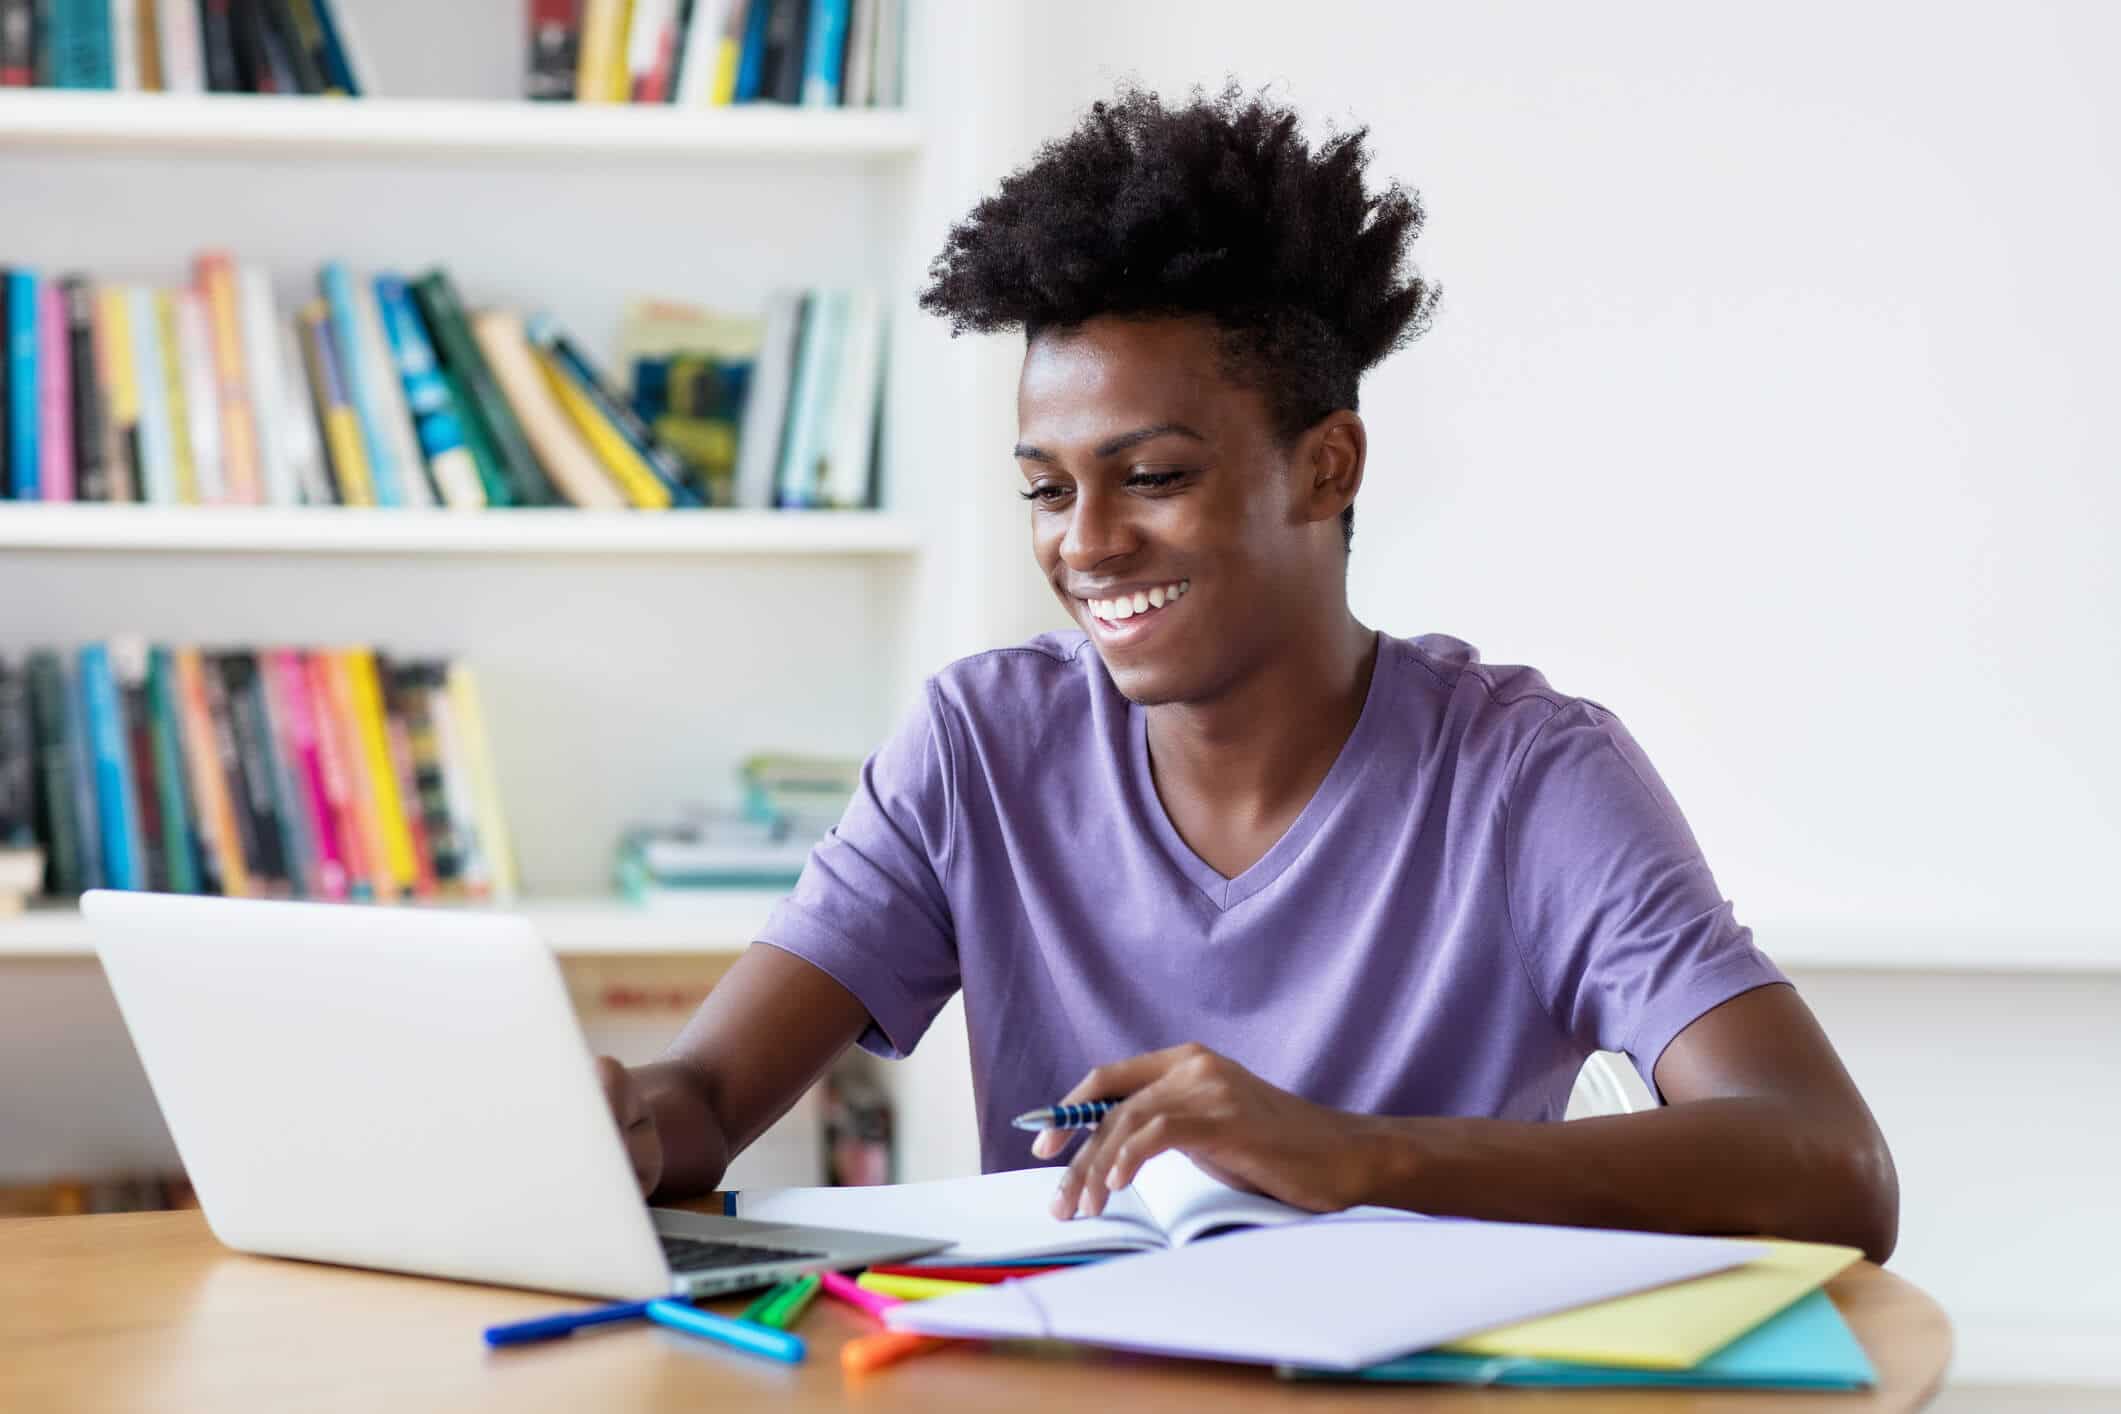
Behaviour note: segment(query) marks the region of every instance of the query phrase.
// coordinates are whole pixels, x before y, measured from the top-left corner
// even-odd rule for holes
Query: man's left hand
[[[1363,1170],[1371,1118],[1322,1107],[1268,1084],[1233,1061],[1198,1044],[1189,1043],[1092,1069],[1062,1100],[1063,1104],[1122,1095],[1129,1097],[1092,1129],[1068,1168],[1052,1207],[1055,1217],[1100,1215],[1110,1194],[1129,1185],[1148,1158],[1176,1149],[1222,1182],[1313,1211],[1335,1211],[1365,1201]],[[1071,1132],[1050,1129],[1033,1140],[1033,1156],[1050,1159],[1064,1150]]]

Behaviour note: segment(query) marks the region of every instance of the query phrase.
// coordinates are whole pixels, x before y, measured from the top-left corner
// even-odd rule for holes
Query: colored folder
[[[1816,1290],[1688,1370],[1643,1369],[1514,1357],[1496,1357],[1437,1350],[1418,1353],[1351,1373],[1284,1366],[1279,1371],[1285,1378],[1505,1386],[1723,1388],[1849,1390],[1873,1387],[1877,1379],[1870,1361],[1825,1291]]]
[[[1859,1260],[1861,1251],[1851,1247],[1776,1240],[1758,1242],[1760,1256],[1746,1265],[1667,1287],[1642,1292],[1489,1331],[1443,1346],[1444,1351],[1475,1356],[1524,1357],[1595,1365],[1688,1370]]]

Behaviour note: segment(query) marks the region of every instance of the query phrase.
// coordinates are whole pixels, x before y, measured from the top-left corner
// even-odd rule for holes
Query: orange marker
[[[908,1357],[954,1344],[952,1338],[926,1335],[915,1332],[889,1331],[857,1338],[841,1348],[842,1370],[850,1375],[866,1373]]]

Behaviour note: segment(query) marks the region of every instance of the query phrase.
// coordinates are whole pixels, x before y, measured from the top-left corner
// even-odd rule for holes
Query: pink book
[[[334,822],[333,834],[343,866],[342,874],[349,895],[365,898],[372,897],[366,851],[352,794],[353,786],[348,776],[348,757],[341,744],[344,740],[333,707],[330,666],[326,653],[319,651],[298,655],[305,676],[306,700],[311,709],[312,740],[320,770],[327,810]]]
[[[285,711],[289,743],[297,770],[298,786],[318,862],[318,881],[323,897],[335,901],[344,900],[349,892],[348,875],[339,844],[337,823],[331,807],[309,680],[300,655],[292,650],[273,650],[266,653]]]
[[[56,282],[44,282],[39,292],[37,361],[40,377],[40,498],[46,501],[70,501],[74,499],[74,458],[72,436],[72,396],[68,325],[63,294]]]

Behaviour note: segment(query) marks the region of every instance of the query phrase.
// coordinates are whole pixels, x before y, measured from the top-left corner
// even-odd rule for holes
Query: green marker
[[[756,1319],[761,1324],[772,1328],[785,1330],[792,1326],[815,1296],[820,1286],[820,1277],[813,1272],[787,1284],[787,1290],[778,1295]]]
[[[764,1324],[767,1311],[790,1293],[797,1284],[793,1281],[783,1281],[773,1285],[746,1307],[738,1319],[756,1324]]]

